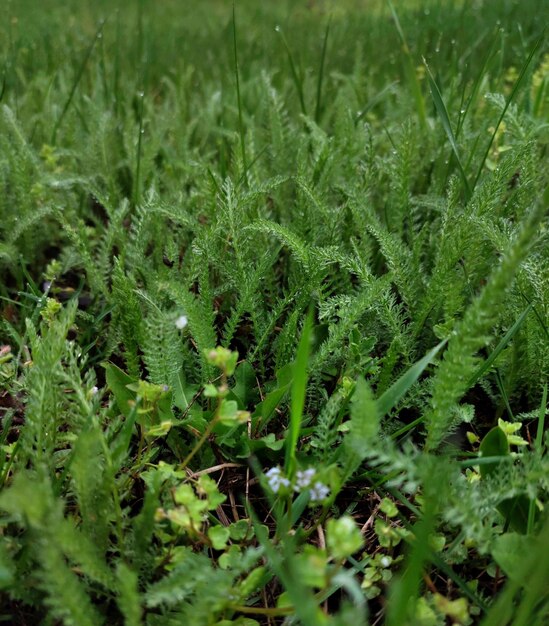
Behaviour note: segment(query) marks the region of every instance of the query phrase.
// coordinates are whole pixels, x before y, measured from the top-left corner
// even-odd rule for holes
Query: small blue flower
[[[330,490],[328,486],[318,480],[310,490],[310,498],[311,502],[316,503],[320,502],[326,499],[330,495]]]
[[[281,486],[286,487],[290,486],[290,481],[283,475],[281,469],[278,467],[274,467],[266,472],[267,481],[270,489],[275,493],[279,491]]]
[[[297,492],[299,492],[306,488],[310,487],[311,483],[317,471],[313,468],[309,468],[305,470],[298,470],[296,474],[296,483],[293,489]]]

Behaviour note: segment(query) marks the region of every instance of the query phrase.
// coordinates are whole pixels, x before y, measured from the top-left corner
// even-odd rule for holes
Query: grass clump
[[[542,625],[549,617],[546,423],[549,340],[547,117],[549,106],[547,43],[539,2],[378,2],[367,12],[360,2],[240,3],[204,2],[69,3],[48,0],[38,9],[25,0],[7,5],[2,23],[0,113],[0,559],[1,617],[10,624],[233,625],[439,624]]]

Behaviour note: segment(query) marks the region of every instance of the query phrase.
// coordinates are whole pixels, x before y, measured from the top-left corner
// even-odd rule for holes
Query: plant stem
[[[279,616],[290,615],[294,613],[295,609],[292,607],[268,608],[250,607],[243,605],[232,605],[229,607],[233,610],[241,613],[262,615],[274,617]]]
[[[218,416],[216,415],[207,427],[201,437],[187,456],[181,464],[183,468],[187,467],[190,462],[202,446],[213,430],[218,421]]]

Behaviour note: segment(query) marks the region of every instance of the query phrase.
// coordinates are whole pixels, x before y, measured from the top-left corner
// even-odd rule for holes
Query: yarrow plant
[[[161,16],[151,2],[130,2],[115,20],[97,21],[110,3],[49,1],[46,14],[29,2],[8,2],[0,28],[0,56],[7,65],[0,91],[0,610],[5,622],[89,626],[182,623],[225,626],[376,624],[391,626],[549,624],[549,464],[548,446],[549,310],[549,168],[545,167],[549,107],[549,58],[539,0],[505,2],[387,1],[363,11],[354,0],[340,0],[335,18],[296,3],[239,1],[233,12],[224,0],[164,2]],[[78,37],[66,31],[67,20],[74,21]]]

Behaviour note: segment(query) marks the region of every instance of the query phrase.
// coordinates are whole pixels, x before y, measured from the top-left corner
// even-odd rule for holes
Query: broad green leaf
[[[387,389],[377,401],[378,412],[380,416],[386,415],[397,405],[400,400],[417,380],[426,368],[433,360],[442,347],[446,344],[447,340],[443,340],[422,358],[413,365],[388,389]]]
[[[120,430],[111,445],[111,460],[113,471],[117,471],[122,465],[128,456],[128,452],[134,427],[138,413],[136,404],[135,403]]]
[[[252,570],[244,580],[239,585],[237,589],[243,599],[247,599],[252,594],[260,589],[272,578],[272,574],[262,564]]]
[[[108,387],[113,394],[119,410],[127,419],[131,416],[136,397],[136,393],[128,389],[128,385],[134,384],[138,382],[112,363],[104,363],[103,366],[106,371],[106,379]]]
[[[173,390],[174,400],[174,405],[182,411],[187,410],[191,403],[194,396],[198,389],[197,386],[189,385],[185,380],[183,373],[181,371],[178,375],[173,377],[173,382],[174,386]]]
[[[512,532],[508,532],[496,538],[494,546],[491,552],[494,559],[508,577],[515,582],[521,583],[520,567],[525,555],[535,549],[538,542],[535,538]]]
[[[350,556],[359,550],[362,546],[364,542],[362,535],[353,518],[347,515],[345,515],[337,519],[332,518],[328,521],[326,526],[327,544],[329,553],[336,561]]]
[[[248,438],[244,432],[234,451],[234,458],[249,458],[250,454],[258,452],[267,449],[275,451],[281,450],[284,445],[284,438],[276,439],[275,434],[271,433],[259,438]]]
[[[528,525],[530,502],[526,496],[522,495],[501,501],[497,508],[516,532],[524,533],[527,531]],[[503,430],[499,426],[490,430],[484,438],[480,446],[481,455],[485,457],[504,457],[509,455],[509,442],[507,436]],[[484,478],[496,472],[500,466],[502,461],[500,460],[493,463],[480,465],[480,474]]]
[[[254,419],[261,418],[261,423],[260,421],[261,428],[264,428],[270,420],[273,415],[276,408],[284,398],[290,389],[290,383],[282,387],[278,387],[271,392],[267,394],[264,400],[257,405],[254,414]]]
[[[327,561],[326,551],[310,545],[306,545],[303,552],[296,556],[295,567],[301,579],[307,586],[320,589],[326,586],[327,576],[326,577]]]
[[[252,422],[254,426],[261,430],[266,426],[272,417],[276,408],[284,398],[290,389],[293,375],[293,364],[289,363],[279,369],[276,373],[277,386],[267,394],[264,400],[256,405],[256,409],[252,416]]]
[[[509,455],[509,445],[507,437],[501,428],[495,427],[488,432],[483,439],[480,446],[480,452],[483,457],[497,457]],[[482,464],[480,468],[481,477],[485,477],[493,473],[497,469],[498,463],[494,462],[493,464]]]
[[[220,408],[219,415],[219,420],[222,424],[231,426],[234,425],[237,419],[238,406],[236,401],[232,400],[228,400],[224,399],[222,403]]]
[[[244,361],[238,365],[234,376],[235,380],[235,384],[232,390],[234,394],[239,400],[240,409],[246,409],[254,396],[257,385],[254,368],[246,361]]]
[[[215,525],[210,527],[207,532],[208,537],[212,543],[212,547],[216,550],[221,550],[225,549],[227,543],[230,537],[230,532],[228,528],[224,526],[219,525]]]

